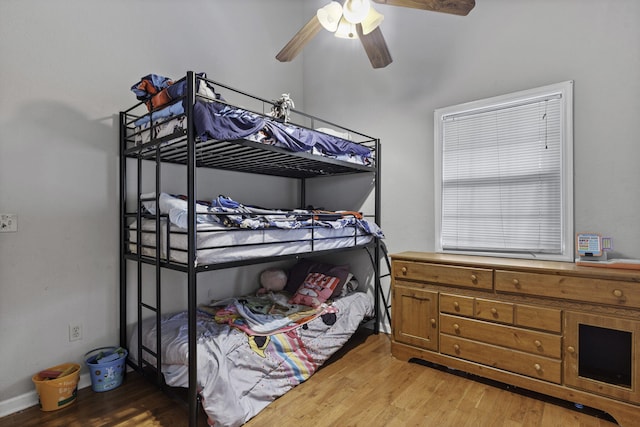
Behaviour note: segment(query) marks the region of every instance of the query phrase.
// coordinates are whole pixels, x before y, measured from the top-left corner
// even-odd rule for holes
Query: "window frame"
[[[434,112],[434,189],[435,231],[435,252],[515,258],[534,259],[560,261],[574,261],[574,231],[573,146],[573,80],[554,84],[437,109]],[[456,115],[466,115],[519,105],[554,96],[560,96],[561,102],[560,110],[561,132],[560,138],[561,144],[561,189],[561,253],[555,254],[536,252],[529,252],[485,251],[443,248],[442,233],[442,213],[443,195],[442,195],[444,118]]]

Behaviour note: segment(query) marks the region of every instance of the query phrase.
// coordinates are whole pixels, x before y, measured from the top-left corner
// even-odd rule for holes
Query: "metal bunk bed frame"
[[[120,221],[120,346],[127,347],[127,295],[128,285],[127,263],[133,261],[137,268],[137,317],[138,339],[141,341],[143,308],[155,313],[157,330],[160,331],[161,307],[162,268],[184,271],[187,275],[187,285],[189,388],[187,393],[189,426],[195,427],[197,423],[199,400],[197,389],[197,344],[195,339],[197,299],[197,273],[204,271],[209,271],[262,263],[308,255],[312,256],[364,248],[367,252],[374,269],[374,333],[379,333],[381,298],[387,319],[390,320],[389,308],[381,286],[380,261],[383,257],[388,261],[385,245],[377,237],[367,244],[353,247],[266,257],[216,264],[196,265],[196,169],[201,168],[223,169],[300,179],[300,199],[302,206],[306,205],[306,179],[318,176],[329,176],[351,173],[374,173],[374,222],[380,226],[380,177],[381,145],[379,140],[296,110],[292,111],[310,120],[313,125],[315,120],[367,138],[373,143],[372,149],[376,153],[374,166],[362,166],[306,153],[294,153],[272,146],[245,140],[227,141],[208,141],[204,143],[196,139],[192,120],[198,79],[203,79],[215,85],[269,105],[274,103],[198,76],[192,70],[186,73],[185,113],[188,124],[183,144],[178,151],[161,143],[176,137],[155,139],[132,146],[128,144],[128,127],[132,124],[131,111],[139,107],[141,102],[120,114],[120,157],[119,161]],[[188,236],[188,264],[178,264],[161,258],[160,238],[156,238],[155,259],[141,255],[140,245],[135,254],[128,251],[127,221],[134,217],[139,225],[142,218],[141,210],[142,164],[144,160],[155,162],[155,201],[157,207],[161,184],[161,165],[165,162],[183,164],[187,170]],[[129,213],[127,202],[127,158],[137,159],[137,200],[135,213]],[[144,302],[142,296],[142,264],[155,265],[155,306]],[[137,358],[138,364],[127,362],[138,371],[144,372],[145,366],[155,368],[142,357],[143,351],[155,358],[157,367],[162,365],[161,351],[154,352],[143,347],[139,341]],[[161,210],[155,209],[156,236],[160,236]],[[156,373],[156,384],[164,385],[161,369],[154,369]],[[261,162],[248,161],[246,154],[255,155],[258,151]],[[196,155],[216,147],[213,156],[205,157]],[[137,227],[137,245],[141,242],[141,227]],[[156,349],[161,349],[161,336],[158,332]]]

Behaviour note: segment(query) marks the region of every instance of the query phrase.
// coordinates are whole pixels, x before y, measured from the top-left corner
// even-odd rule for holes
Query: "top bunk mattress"
[[[154,157],[156,144],[171,145],[186,141],[189,127],[192,121],[198,150],[202,152],[200,164],[206,165],[207,161],[219,162],[222,156],[247,157],[231,150],[220,151],[225,144],[231,142],[251,147],[260,146],[304,156],[309,155],[329,163],[348,164],[352,170],[371,171],[375,166],[376,139],[292,110],[290,114],[300,119],[293,122],[281,117],[274,117],[277,103],[248,95],[207,79],[203,72],[196,75],[196,89],[191,120],[186,119],[187,82],[186,77],[174,83],[168,78],[152,74],[144,77],[131,88],[142,103],[125,112],[123,123],[129,152]],[[262,113],[233,105],[217,92],[217,87],[225,87],[234,94],[239,93],[262,105]],[[210,148],[212,153],[208,158],[206,153]],[[316,174],[323,174],[323,170],[316,170]],[[263,111],[271,106],[272,112]],[[234,168],[242,167],[234,163]]]

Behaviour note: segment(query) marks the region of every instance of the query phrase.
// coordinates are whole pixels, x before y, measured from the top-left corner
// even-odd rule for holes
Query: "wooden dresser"
[[[537,261],[413,252],[392,254],[392,353],[397,359],[407,360],[417,358],[516,386],[606,411],[623,427],[640,426],[640,271],[578,266],[572,263]]]

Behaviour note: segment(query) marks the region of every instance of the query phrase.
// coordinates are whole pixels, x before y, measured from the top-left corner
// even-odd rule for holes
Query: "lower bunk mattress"
[[[373,300],[367,293],[355,291],[336,299],[328,305],[324,305],[294,328],[272,334],[254,335],[220,321],[220,316],[204,310],[198,311],[197,332],[198,389],[202,397],[202,404],[211,426],[240,426],[256,415],[271,402],[308,378],[332,355],[346,343],[364,319],[373,315]],[[169,386],[188,387],[188,353],[187,312],[181,312],[163,318],[161,322],[161,343],[162,371]],[[156,326],[153,318],[143,322],[141,344],[152,351],[156,351]],[[133,333],[129,353],[135,360],[138,346],[137,333]]]
[[[218,264],[256,258],[261,258],[362,246],[372,242],[374,238],[384,238],[382,230],[373,222],[367,220],[358,213],[347,211],[332,212],[299,210],[291,211],[273,210],[244,205],[223,195],[210,202],[200,201],[196,204],[196,265]],[[128,226],[128,250],[132,253],[139,253],[144,256],[155,257],[158,247],[160,251],[159,257],[162,261],[188,264],[187,203],[183,197],[160,193],[158,200],[160,214],[158,228],[156,219],[140,217],[140,228],[137,219]],[[144,208],[151,216],[156,214],[155,193],[149,193],[142,198]],[[157,237],[158,232],[160,236],[159,243]]]
[[[198,224],[196,236],[196,265],[223,263],[255,258],[346,248],[368,244],[373,240],[373,236],[351,227],[338,229],[321,227],[294,229],[233,229],[212,225]],[[172,224],[168,235],[166,221],[161,226],[160,259],[185,264],[188,258],[187,250],[188,246],[187,230]],[[156,224],[154,220],[142,220],[140,255],[155,257],[156,251],[156,237],[155,230]],[[137,228],[134,223],[129,229],[129,249],[131,253],[138,253],[137,236]],[[167,239],[170,243],[167,250]]]

